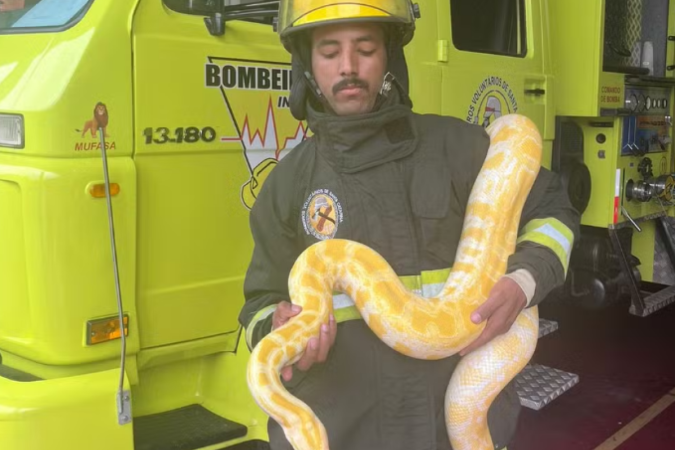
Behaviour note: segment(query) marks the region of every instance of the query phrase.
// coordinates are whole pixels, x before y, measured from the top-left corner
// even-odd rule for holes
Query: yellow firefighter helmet
[[[395,37],[400,45],[404,46],[412,39],[415,25],[415,18],[419,18],[419,8],[409,0],[281,0],[279,8],[278,29],[282,43],[290,51],[290,39],[295,32],[308,29],[316,26],[344,22],[380,22],[392,24],[396,34]]]

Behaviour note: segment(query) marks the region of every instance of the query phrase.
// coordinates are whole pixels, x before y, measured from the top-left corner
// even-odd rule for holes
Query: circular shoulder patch
[[[302,222],[306,233],[312,235],[320,240],[330,239],[334,237],[337,231],[339,223],[342,223],[342,208],[337,198],[332,192],[327,189],[320,189],[312,192],[303,205],[302,214]]]

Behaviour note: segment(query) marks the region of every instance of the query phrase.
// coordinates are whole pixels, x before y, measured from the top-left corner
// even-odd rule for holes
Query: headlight
[[[19,115],[7,114],[0,114],[0,146],[3,146],[17,148],[24,148],[24,128],[23,117]]]

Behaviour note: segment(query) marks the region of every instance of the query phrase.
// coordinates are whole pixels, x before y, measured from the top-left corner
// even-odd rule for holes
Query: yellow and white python
[[[505,274],[508,257],[514,252],[522,209],[540,168],[542,148],[541,137],[534,123],[523,115],[511,114],[497,119],[487,130],[490,137],[490,147],[470,195],[455,263],[444,287],[437,297],[425,298],[407,291],[387,262],[377,253],[368,247],[352,241],[336,239],[321,241],[309,247],[297,258],[289,277],[289,291],[292,302],[302,307],[302,312],[261,340],[253,350],[248,366],[247,382],[254,399],[262,409],[281,425],[294,450],[330,450],[325,428],[309,407],[287,392],[280,380],[280,370],[300,359],[311,337],[319,334],[320,325],[326,323],[333,309],[332,298],[335,290],[350,296],[370,329],[383,341],[398,352],[414,358],[432,360],[448,357],[458,352],[478,337],[486,324],[472,324],[470,314],[486,300],[496,281]],[[538,336],[538,312],[535,306],[522,311],[509,331],[461,359],[449,382],[445,404],[447,430],[454,450],[494,450],[487,422],[487,412],[495,397],[526,365],[534,352]]]

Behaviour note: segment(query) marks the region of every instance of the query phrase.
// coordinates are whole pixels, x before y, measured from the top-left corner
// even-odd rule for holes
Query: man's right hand
[[[337,325],[334,317],[331,313],[328,324],[322,324],[320,334],[309,339],[308,345],[302,357],[297,361],[296,365],[300,370],[305,371],[309,370],[313,364],[325,362],[329,352],[335,341],[337,330]],[[272,323],[272,329],[275,329],[287,323],[289,319],[295,316],[301,312],[301,307],[282,300],[273,314]],[[281,374],[286,383],[291,380],[293,375],[293,366],[287,366],[282,369]]]

